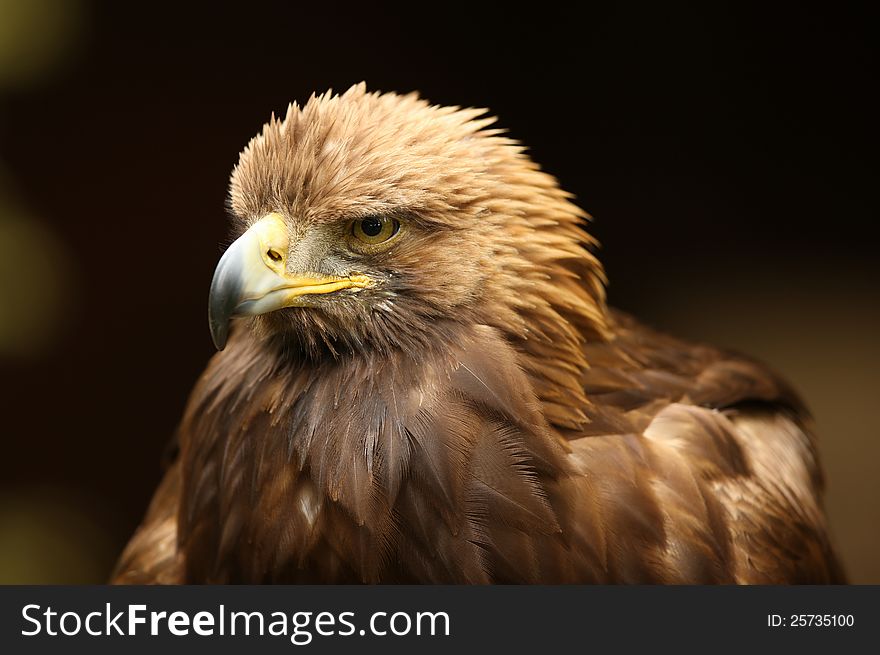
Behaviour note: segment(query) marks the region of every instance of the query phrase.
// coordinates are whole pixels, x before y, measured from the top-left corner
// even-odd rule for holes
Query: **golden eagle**
[[[817,583],[842,581],[822,510],[822,476],[807,413],[787,385],[762,365],[742,356],[663,335],[606,306],[603,269],[591,251],[595,243],[584,229],[587,214],[480,110],[433,106],[416,95],[368,93],[360,84],[341,95],[323,94],[271,121],[245,148],[231,177],[230,206],[238,236],[217,265],[209,300],[210,330],[219,349],[192,392],[178,433],[179,449],[141,525],[120,558],[113,580],[122,583]]]

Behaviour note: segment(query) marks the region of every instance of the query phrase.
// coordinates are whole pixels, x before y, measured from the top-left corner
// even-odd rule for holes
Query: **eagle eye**
[[[371,245],[375,245],[383,243],[387,241],[397,234],[400,228],[400,223],[397,219],[381,216],[372,216],[354,220],[351,225],[351,233],[356,239],[364,244]]]

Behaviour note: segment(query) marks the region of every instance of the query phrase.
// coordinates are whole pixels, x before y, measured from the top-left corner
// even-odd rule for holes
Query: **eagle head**
[[[414,95],[368,93],[362,83],[339,95],[315,95],[302,107],[292,103],[283,119],[273,117],[243,151],[231,177],[229,202],[236,238],[217,265],[210,292],[209,321],[215,346],[224,349],[233,317],[247,317],[253,332],[309,354],[402,349],[414,352],[453,336],[455,326],[463,323],[492,325],[520,338],[565,324],[572,312],[601,329],[603,299],[601,267],[584,246],[592,242],[582,227],[586,214],[571,203],[552,177],[540,171],[520,145],[489,126],[495,122],[484,110],[434,106]]]

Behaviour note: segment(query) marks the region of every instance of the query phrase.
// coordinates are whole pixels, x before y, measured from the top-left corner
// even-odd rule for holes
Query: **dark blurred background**
[[[356,10],[332,3],[167,4],[36,0],[0,0],[0,513],[0,582],[101,582],[138,522],[158,481],[160,456],[177,423],[190,388],[212,352],[206,321],[207,286],[228,234],[224,210],[227,177],[241,148],[271,114],[330,86],[340,91],[363,79],[374,89],[421,92],[433,102],[491,107],[506,128],[594,215],[612,303],[683,336],[744,350],[767,361],[795,383],[815,413],[829,482],[828,507],[839,546],[853,581],[880,583],[880,442],[877,188],[876,17],[853,5],[692,3],[688,8],[601,2],[571,13],[540,2],[522,10],[458,8],[442,3],[395,10],[364,2]]]

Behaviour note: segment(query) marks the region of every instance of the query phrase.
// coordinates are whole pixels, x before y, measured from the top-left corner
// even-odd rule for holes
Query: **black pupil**
[[[378,218],[372,217],[361,220],[361,228],[364,234],[371,237],[375,237],[381,233],[383,225],[381,220]]]

